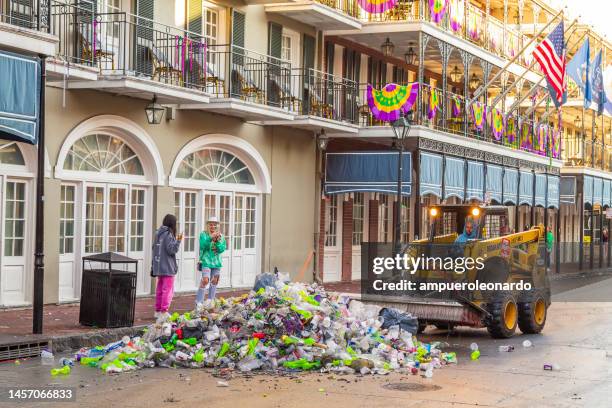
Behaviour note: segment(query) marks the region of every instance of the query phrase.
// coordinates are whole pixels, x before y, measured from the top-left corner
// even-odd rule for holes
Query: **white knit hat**
[[[212,223],[218,224],[219,222],[218,218],[216,216],[212,216],[208,218],[207,224]]]

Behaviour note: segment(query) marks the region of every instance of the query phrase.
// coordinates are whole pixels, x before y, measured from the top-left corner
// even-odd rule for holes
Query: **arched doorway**
[[[116,252],[139,260],[137,282],[137,294],[150,294],[150,278],[148,269],[151,243],[153,195],[152,186],[159,183],[159,175],[163,175],[161,161],[152,143],[141,129],[126,119],[115,117],[97,117],[80,125],[69,135],[60,152],[56,169],[56,178],[61,179],[60,194],[60,237],[59,298],[61,302],[79,299],[83,256],[105,252]]]
[[[220,227],[228,242],[227,251],[222,255],[223,265],[220,283],[220,287],[245,287],[252,286],[256,275],[260,272],[262,249],[261,235],[263,215],[262,208],[262,194],[270,192],[270,181],[267,168],[259,153],[249,144],[241,139],[225,135],[210,135],[200,137],[187,145],[179,154],[174,164],[169,183],[174,187],[175,213],[179,221],[179,229],[184,232],[185,238],[179,255],[180,259],[179,271],[175,283],[176,291],[194,291],[199,281],[196,267],[199,250],[199,234],[205,227],[206,220],[214,214],[220,221]]]
[[[0,199],[3,207],[0,213],[0,232],[1,236],[0,255],[0,305],[15,306],[28,304],[31,298],[30,293],[33,266],[29,254],[33,253],[34,232],[33,234],[35,204],[34,200],[35,150],[28,146],[12,141],[0,141]]]

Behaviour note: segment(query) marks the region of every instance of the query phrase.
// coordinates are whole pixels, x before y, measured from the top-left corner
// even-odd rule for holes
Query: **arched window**
[[[190,154],[183,159],[178,169],[177,174],[177,178],[200,180],[226,183],[255,185],[254,177],[245,163],[232,154],[221,150],[211,149],[203,149]]]
[[[8,141],[0,141],[0,164],[21,165],[25,165],[25,161],[23,156],[16,142]]]
[[[144,175],[143,165],[135,152],[122,140],[116,137],[106,134],[93,134],[87,135],[75,142],[71,147],[64,163],[64,170],[87,171],[134,175]]]

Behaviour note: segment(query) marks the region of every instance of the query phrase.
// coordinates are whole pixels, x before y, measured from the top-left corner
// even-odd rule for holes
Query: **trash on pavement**
[[[501,352],[513,352],[514,350],[514,346],[510,345],[502,345],[498,347],[498,351]]]
[[[69,375],[71,372],[71,367],[68,365],[64,365],[63,367],[59,368],[54,368],[50,370],[50,372],[52,376],[63,375]]]
[[[527,348],[532,347],[532,342],[529,340],[524,340],[522,344],[524,348]]]
[[[387,309],[386,314],[378,307],[328,295],[322,287],[315,284],[285,283],[283,279],[260,282],[259,289],[238,297],[205,302],[194,311],[180,315],[176,313],[146,328],[142,337],[125,338],[107,345],[80,349],[74,357],[82,366],[96,367],[107,373],[117,373],[145,368],[162,367],[174,368],[178,367],[193,368],[213,367],[222,370],[236,370],[246,373],[257,370],[290,372],[314,370],[337,373],[385,374],[394,370],[414,373],[421,364],[425,364],[425,374],[430,379],[434,369],[457,362],[456,354],[441,351],[445,344],[419,342],[411,333],[418,325],[416,319],[408,314]]]
[[[557,364],[544,364],[543,367],[544,370],[551,371],[560,371],[560,366]]]
[[[382,329],[389,329],[390,327],[397,326],[401,329],[411,333],[413,335],[417,334],[418,326],[418,322],[417,318],[413,316],[409,313],[403,312],[397,309],[391,308],[381,308],[380,315],[383,319]]]
[[[41,353],[41,359],[42,365],[53,365],[55,360],[54,354],[46,350],[42,350]]]

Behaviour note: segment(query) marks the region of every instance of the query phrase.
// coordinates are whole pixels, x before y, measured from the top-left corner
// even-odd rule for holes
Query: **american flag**
[[[552,95],[560,105],[563,101],[563,96],[565,89],[565,76],[566,72],[565,55],[564,28],[563,20],[533,51],[533,56],[539,64],[548,82],[557,95]]]

